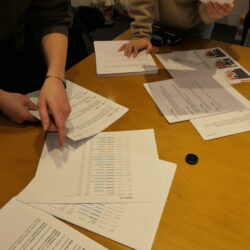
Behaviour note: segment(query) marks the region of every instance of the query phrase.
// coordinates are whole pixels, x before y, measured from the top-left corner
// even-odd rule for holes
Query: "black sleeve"
[[[29,11],[29,15],[30,23],[33,28],[36,32],[39,32],[41,36],[51,33],[60,33],[68,35],[68,28],[71,26],[73,18],[71,10],[70,1],[68,0],[32,0],[31,5]]]

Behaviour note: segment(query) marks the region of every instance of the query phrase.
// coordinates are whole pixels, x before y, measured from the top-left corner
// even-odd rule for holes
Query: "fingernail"
[[[47,124],[43,124],[43,130],[46,131],[47,131]]]

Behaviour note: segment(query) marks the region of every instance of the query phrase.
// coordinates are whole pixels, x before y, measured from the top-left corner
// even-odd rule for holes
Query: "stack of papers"
[[[157,156],[157,150],[153,130],[140,130],[136,131],[112,132],[103,132],[85,142],[81,141],[74,145],[67,141],[63,149],[56,146],[55,134],[49,134],[46,141],[35,177],[30,183],[18,196],[18,200],[29,204],[53,215],[121,243],[137,249],[151,249],[152,245],[176,168],[175,164],[159,160]]]
[[[94,44],[95,49],[96,61],[97,76],[101,77],[108,76],[132,75],[143,74],[154,74],[158,72],[158,69],[151,55],[146,53],[145,51],[140,52],[135,58],[132,56],[129,58],[125,56],[123,51],[119,51],[119,48],[125,43],[130,41],[95,41]]]
[[[87,138],[97,134],[109,126],[118,119],[126,113],[128,109],[112,101],[80,86],[69,81],[66,81],[66,90],[72,110],[66,122],[66,127],[67,131],[66,135],[74,141]],[[34,103],[38,103],[39,91],[37,91],[27,95]],[[35,117],[40,118],[38,111],[30,111]]]
[[[215,48],[196,50],[182,51],[174,52],[166,54],[157,54],[156,56],[164,66],[174,78],[185,76],[202,75],[206,75],[211,76],[219,82],[221,83],[232,84],[250,80],[250,73],[239,64],[224,51],[220,47]]]

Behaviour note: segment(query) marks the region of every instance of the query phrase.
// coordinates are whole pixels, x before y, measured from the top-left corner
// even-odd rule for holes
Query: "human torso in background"
[[[163,25],[169,26],[183,30],[187,30],[192,28],[203,21],[206,23],[216,21],[211,19],[205,14],[204,9],[204,5],[198,0],[129,0],[128,5],[128,13],[134,20],[131,25],[133,37],[138,38],[151,37],[151,24],[156,21]]]
[[[155,15],[155,20],[165,25],[177,28],[186,30],[191,28],[201,22],[200,9],[199,10],[200,1],[194,0],[157,0],[156,2]]]

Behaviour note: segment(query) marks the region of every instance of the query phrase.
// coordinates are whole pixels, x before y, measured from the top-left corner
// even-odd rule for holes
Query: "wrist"
[[[49,75],[60,77],[62,79],[66,78],[65,77],[65,72],[64,70],[59,68],[60,69],[55,68],[51,68],[47,70],[46,76]]]
[[[66,84],[64,78],[61,78],[63,77],[56,75],[48,74],[45,76],[45,80],[51,78],[53,78],[59,80],[64,86],[66,89]]]

